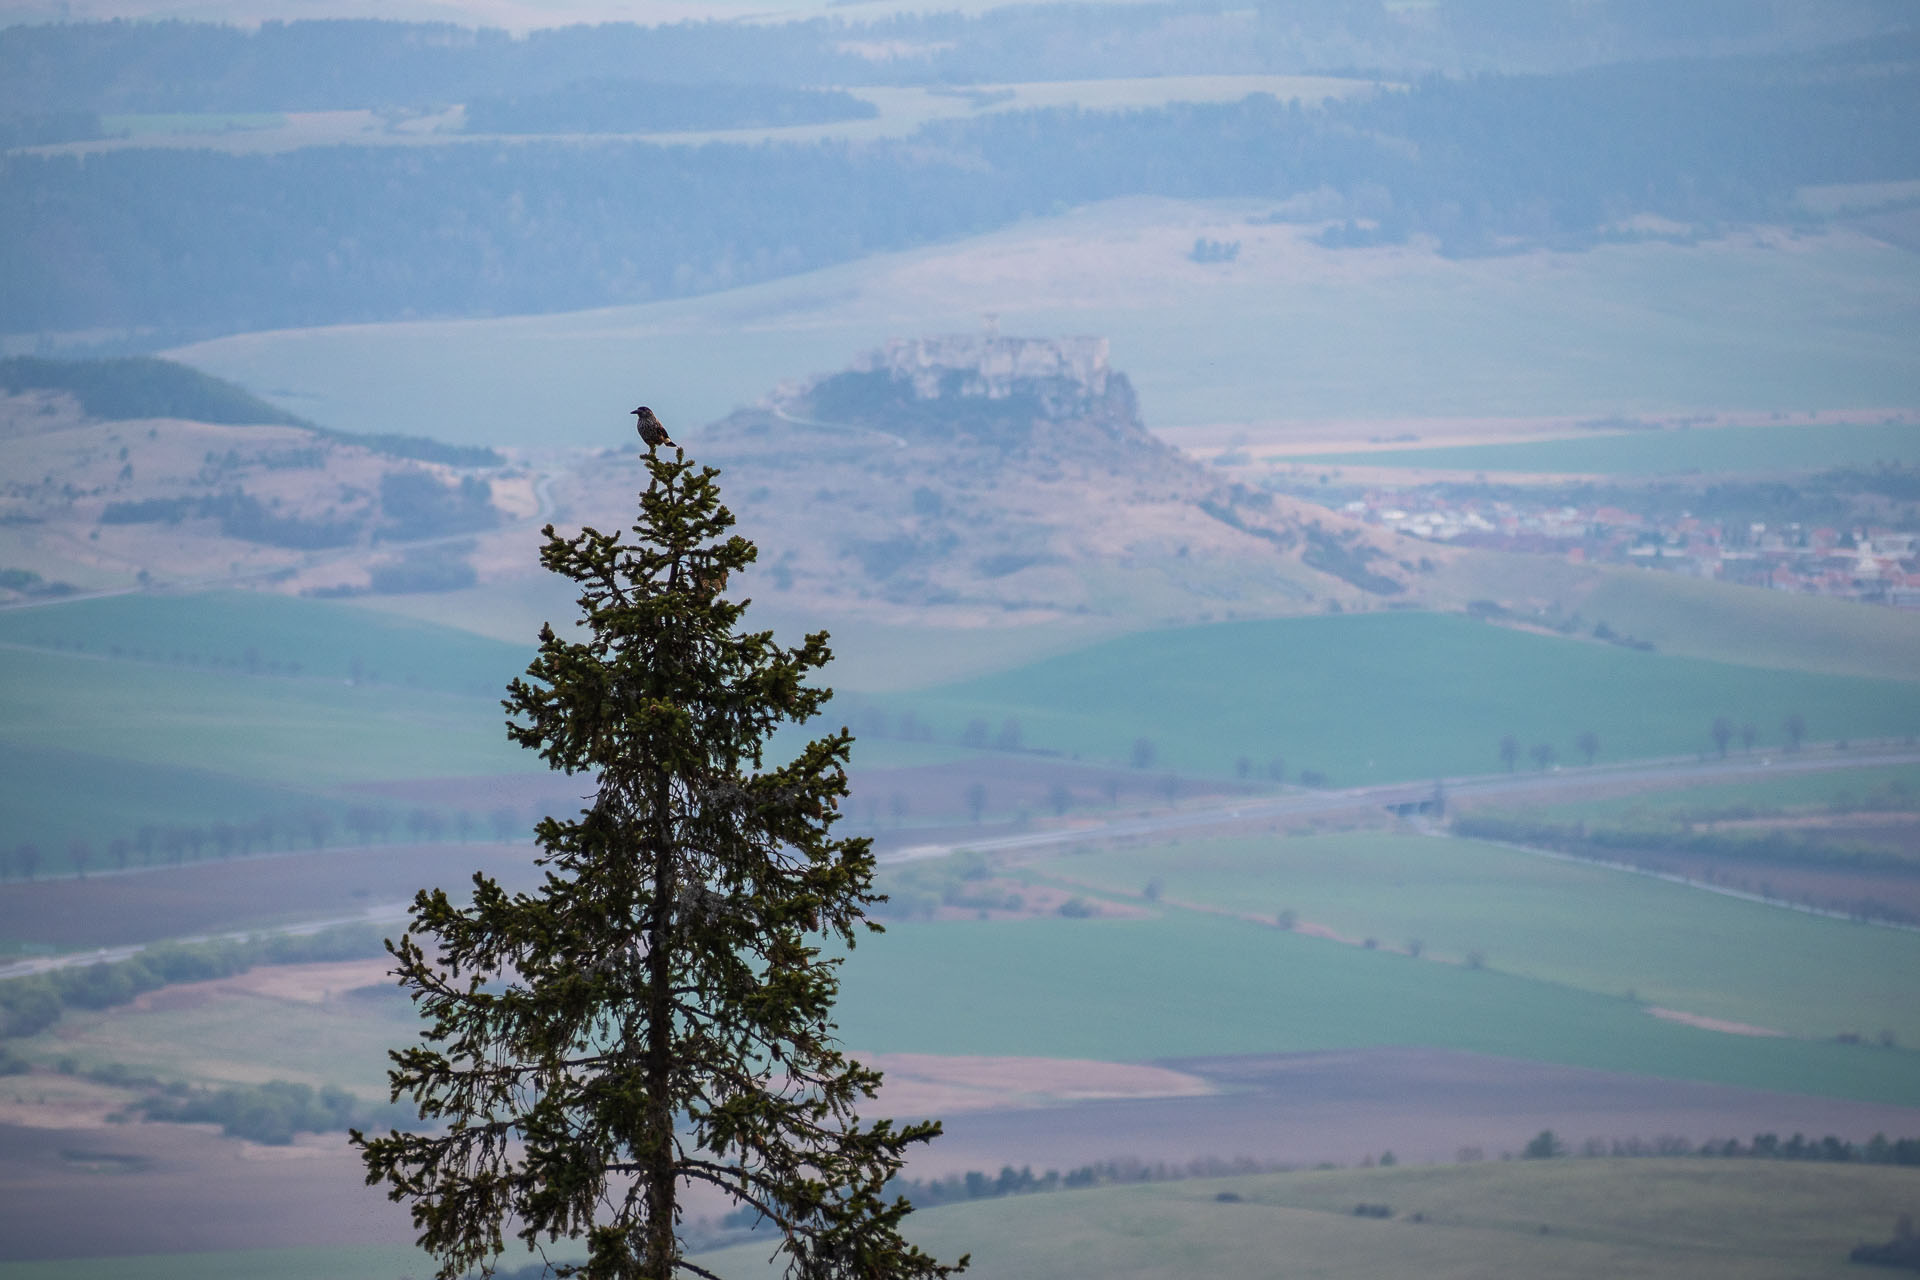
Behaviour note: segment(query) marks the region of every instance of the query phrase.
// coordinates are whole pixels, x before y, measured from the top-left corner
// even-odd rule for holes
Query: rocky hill
[[[898,340],[858,358],[850,369],[782,387],[761,404],[683,437],[691,457],[723,468],[727,500],[763,551],[752,592],[894,616],[1108,615],[1138,620],[1188,621],[1383,605],[1413,598],[1444,551],[1373,530],[1306,503],[1225,481],[1145,430],[1130,382],[1111,366],[1103,338],[1033,339],[986,334]],[[609,456],[569,485],[569,504],[581,519],[609,518],[631,500],[639,465]]]
[[[216,585],[246,582],[292,592],[332,595],[448,589],[477,581],[476,563],[536,506],[530,479],[491,452],[406,436],[349,436],[313,427],[221,381],[165,360],[133,358],[95,361],[0,360],[0,601],[137,585]],[[512,548],[511,563],[531,562],[522,536]]]

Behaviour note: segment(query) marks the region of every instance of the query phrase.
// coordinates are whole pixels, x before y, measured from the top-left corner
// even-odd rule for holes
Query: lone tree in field
[[[839,1051],[831,1019],[839,964],[821,945],[853,946],[873,902],[869,842],[832,836],[852,737],[844,730],[809,743],[790,764],[767,766],[762,753],[776,726],[809,720],[831,694],[805,681],[830,659],[824,632],[784,649],[767,633],[736,631],[745,606],[719,593],[756,555],[720,502],[713,471],[653,456],[632,539],[591,529],[563,539],[548,526],[541,562],[580,584],[580,631],[541,629],[539,655],[508,691],[509,736],[563,771],[592,778],[593,802],[575,818],[546,818],[536,828],[545,880],[535,892],[510,895],[482,874],[466,907],[436,889],[415,897],[409,934],[390,947],[399,981],[427,1017],[426,1044],[392,1054],[391,1094],[413,1100],[439,1131],[354,1137],[372,1183],[411,1203],[420,1244],[437,1256],[443,1279],[495,1262],[510,1230],[528,1245],[584,1237],[588,1261],[555,1270],[605,1280],[711,1274],[683,1257],[681,1193],[696,1183],[718,1189],[765,1219],[792,1274],[803,1277],[939,1277],[953,1273],[898,1234],[909,1203],[883,1194],[910,1146],[936,1136],[939,1124],[863,1123],[857,1112],[881,1078]]]

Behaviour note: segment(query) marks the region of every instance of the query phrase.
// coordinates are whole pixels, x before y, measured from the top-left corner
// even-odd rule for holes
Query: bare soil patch
[[[361,913],[371,907],[408,901],[418,889],[437,885],[456,890],[481,869],[511,887],[526,887],[536,880],[528,846],[473,843],[344,848],[163,868],[126,874],[8,884],[0,897],[0,939],[74,950],[128,944]]]
[[[0,1078],[0,1129],[11,1126],[39,1129],[92,1129],[108,1126],[107,1116],[124,1106],[129,1096],[126,1092],[78,1077],[38,1071]]]
[[[939,1115],[983,1109],[1042,1106],[1093,1099],[1195,1096],[1212,1092],[1214,1087],[1196,1076],[1162,1066],[1070,1059],[956,1056],[916,1054],[854,1055],[885,1073],[881,1102],[898,1115]]]
[[[391,959],[379,958],[301,965],[263,965],[230,977],[201,982],[168,986],[141,995],[132,1002],[131,1009],[142,1012],[174,1011],[201,1007],[218,997],[228,995],[248,995],[305,1004],[322,1004],[360,989],[390,984]]]
[[[1800,1132],[1864,1142],[1874,1134],[1920,1134],[1920,1109],[1814,1097],[1543,1064],[1433,1048],[1381,1048],[1331,1052],[1172,1060],[1157,1064],[1203,1079],[1217,1092],[1187,1097],[1096,1100],[1032,1110],[991,1109],[957,1114],[946,1124],[946,1135],[915,1161],[918,1176],[1025,1164],[1038,1171],[1118,1158],[1176,1161],[1239,1156],[1306,1167],[1325,1162],[1353,1165],[1391,1150],[1402,1163],[1448,1162],[1473,1153],[1492,1160],[1518,1151],[1545,1127],[1577,1148],[1583,1141],[1683,1136],[1696,1143],[1711,1137]]]
[[[1654,1006],[1646,1010],[1653,1017],[1702,1029],[1737,1035],[1760,1037],[1783,1037],[1788,1034],[1774,1029],[1754,1025],[1714,1018],[1662,1007]]]

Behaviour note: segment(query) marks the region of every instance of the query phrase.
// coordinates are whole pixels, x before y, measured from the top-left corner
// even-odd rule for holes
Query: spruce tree
[[[864,1122],[858,1113],[881,1076],[842,1053],[831,1021],[840,951],[880,926],[866,919],[874,863],[867,841],[832,835],[852,738],[845,729],[810,742],[787,764],[768,764],[764,754],[775,727],[812,718],[831,694],[807,680],[830,660],[825,632],[792,649],[739,626],[745,604],[724,597],[725,583],[757,554],[721,503],[713,471],[648,454],[650,477],[630,538],[587,528],[569,539],[546,527],[542,563],[580,585],[578,632],[541,631],[539,655],[507,691],[508,735],[558,769],[592,779],[592,802],[573,817],[548,817],[536,827],[544,879],[535,892],[511,894],[477,874],[470,904],[458,907],[443,890],[421,891],[412,905],[410,931],[390,947],[398,980],[425,1016],[424,1044],[391,1054],[391,1096],[413,1100],[431,1131],[354,1136],[372,1183],[410,1204],[420,1244],[438,1258],[443,1279],[494,1264],[510,1231],[531,1247],[584,1236],[588,1257],[577,1273],[599,1280],[710,1274],[684,1257],[681,1192],[696,1183],[721,1189],[776,1230],[790,1276],[941,1277],[965,1267],[939,1264],[899,1235],[909,1204],[884,1190],[910,1146],[939,1134],[939,1123]]]

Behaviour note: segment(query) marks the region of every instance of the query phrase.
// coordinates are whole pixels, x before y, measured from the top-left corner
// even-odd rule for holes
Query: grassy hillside
[[[1909,1211],[1917,1182],[1911,1169],[1676,1160],[1568,1160],[1433,1167],[1321,1171],[1107,1188],[975,1202],[915,1214],[907,1228],[914,1241],[943,1260],[971,1250],[975,1276],[1045,1280],[1145,1280],[1149,1277],[1299,1275],[1331,1280],[1366,1280],[1412,1274],[1449,1280],[1496,1276],[1552,1276],[1565,1280],[1801,1280],[1858,1275],[1845,1259],[1853,1244],[1890,1238],[1895,1216]],[[701,1263],[730,1280],[769,1275],[765,1247],[745,1245],[701,1257]],[[1387,1204],[1395,1218],[1386,1222],[1354,1215],[1359,1204]]]
[[[497,700],[327,679],[270,677],[151,666],[44,651],[16,650],[6,656],[11,679],[0,685],[0,741],[24,748],[50,747],[157,765],[182,764],[264,782],[317,786],[412,777],[492,773],[539,766],[538,760],[506,742]],[[84,798],[94,788],[82,783],[73,793]]]
[[[1779,743],[1784,717],[1799,712],[1813,738],[1901,736],[1920,730],[1920,684],[1770,670],[1655,654],[1484,625],[1459,616],[1409,612],[1236,623],[1130,635],[1011,671],[894,699],[952,737],[971,719],[1019,719],[1026,743],[1110,762],[1127,760],[1136,738],[1154,742],[1156,767],[1226,774],[1243,755],[1258,769],[1275,757],[1286,760],[1289,778],[1311,768],[1342,785],[1493,771],[1502,735],[1554,746],[1560,761],[1576,761],[1575,739],[1587,729],[1599,735],[1602,761],[1692,752],[1710,748],[1709,727],[1718,715],[1757,725],[1763,743]]]
[[[1920,614],[1844,600],[1796,595],[1643,570],[1607,570],[1578,607],[1585,617],[1607,621],[1616,631],[1650,640],[1662,653],[1711,658],[1729,662],[1841,674],[1920,680]]]
[[[280,424],[306,427],[311,424],[225,380],[172,361],[148,357],[131,357],[70,361],[21,356],[0,360],[0,389],[12,393],[38,389],[70,392],[88,416],[103,419],[175,418],[218,424]]]
[[[1075,1057],[1115,1060],[1393,1045],[1425,1045],[1641,1074],[1920,1105],[1920,1052],[1797,1040],[1736,1037],[1653,1018],[1623,996],[1583,992],[1490,968],[1480,971],[1328,942],[1267,926],[1177,911],[1156,919],[1044,919],[894,923],[880,944],[858,950],[847,967],[839,1018],[845,1042],[868,1050]]]
[[[1462,962],[1474,952],[1500,971],[1609,997],[1633,991],[1641,1002],[1816,1038],[1891,1030],[1905,1044],[1920,1044],[1920,1015],[1903,976],[1920,970],[1920,933],[1874,928],[1772,908],[1596,866],[1557,861],[1471,840],[1365,833],[1312,837],[1211,840],[1052,858],[1034,865],[1037,871],[1131,895],[1157,879],[1168,899],[1272,918],[1283,909],[1356,942],[1373,937],[1384,948],[1404,949],[1417,939],[1426,958]]]
[[[304,815],[318,810],[338,825],[340,802],[298,785],[271,785],[231,774],[163,762],[143,762],[56,747],[30,739],[0,742],[0,810],[7,818],[0,851],[9,854],[21,843],[37,846],[41,870],[58,873],[68,865],[67,846],[76,839],[89,843],[93,868],[110,867],[109,843],[117,838],[133,839],[141,827],[252,821],[266,816],[280,823],[300,823]]]
[[[1529,814],[1548,820],[1608,822],[1631,821],[1721,813],[1744,805],[1760,812],[1799,807],[1844,807],[1874,793],[1902,787],[1908,796],[1920,795],[1920,765],[1880,765],[1761,777],[1754,780],[1558,802],[1525,808]],[[1502,808],[1517,807],[1503,801]]]
[[[64,603],[58,607],[0,611],[0,642],[140,660],[172,667],[295,675],[324,680],[348,680],[483,697],[499,697],[509,679],[523,672],[532,655],[536,622],[526,629],[527,644],[509,644],[425,620],[418,621],[343,604],[256,592],[226,592],[187,596],[136,594]]]
[[[1300,463],[1431,468],[1467,471],[1595,474],[1633,476],[1702,472],[1725,473],[1812,471],[1848,466],[1867,467],[1879,462],[1920,463],[1920,425],[1859,423],[1836,425],[1779,425],[1672,431],[1642,431],[1530,443],[1338,453],[1299,458]]]

